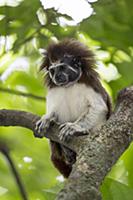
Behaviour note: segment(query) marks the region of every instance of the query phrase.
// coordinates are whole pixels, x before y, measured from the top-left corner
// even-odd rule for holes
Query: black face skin
[[[82,74],[81,63],[79,59],[71,55],[64,55],[64,57],[57,62],[53,63],[52,64],[49,68],[49,73],[50,77],[54,83],[58,86],[68,86],[73,84],[79,80]]]

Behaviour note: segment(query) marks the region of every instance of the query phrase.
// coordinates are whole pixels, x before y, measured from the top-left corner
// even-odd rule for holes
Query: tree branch
[[[99,188],[104,178],[118,159],[123,152],[127,149],[131,142],[133,137],[133,87],[124,89],[120,92],[118,96],[116,108],[114,112],[106,124],[102,126],[100,130],[96,131],[95,133],[91,133],[86,136],[82,136],[76,137],[68,143],[63,143],[66,146],[73,150],[77,153],[77,160],[69,177],[69,181],[66,184],[63,190],[58,194],[57,200],[79,200],[83,199],[92,200],[101,200],[101,195],[99,191]],[[0,110],[0,126],[20,126],[28,128],[35,132],[35,125],[36,121],[40,119],[40,117],[31,113],[22,111]],[[61,143],[58,136],[58,125],[54,124],[49,131],[49,132],[44,136],[54,141]]]
[[[133,134],[132,129],[133,131],[133,86],[120,92],[117,103],[115,111],[105,125],[103,125],[101,129],[92,135],[91,134],[86,137],[80,139],[79,144],[77,150],[77,161],[73,168],[73,170],[69,178],[69,180],[66,184],[63,190],[58,194],[57,200],[69,200],[67,199],[76,200],[84,199],[89,200],[101,200],[101,195],[99,191],[99,188],[104,178],[118,159],[122,153],[126,150],[132,140]]]
[[[6,144],[4,142],[0,142],[0,150],[3,155],[4,155],[7,160],[9,164],[9,166],[13,175],[17,185],[20,192],[20,194],[23,200],[28,200],[28,196],[27,194],[24,186],[20,176],[14,162],[10,154],[10,151]]]
[[[20,96],[33,98],[33,99],[45,101],[47,99],[44,97],[38,96],[33,94],[20,91],[6,88],[0,87],[0,91],[7,93],[16,95]]]

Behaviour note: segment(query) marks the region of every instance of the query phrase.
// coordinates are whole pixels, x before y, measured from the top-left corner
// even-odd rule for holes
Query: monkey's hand
[[[72,123],[68,122],[63,124],[60,126],[60,131],[59,136],[60,140],[68,142],[66,141],[68,141],[74,136],[79,136],[88,134],[88,131],[84,128],[82,128],[79,124],[75,123]]]
[[[38,121],[37,121],[35,129],[35,134],[34,132],[35,137],[39,137],[40,138],[44,137],[46,132],[48,132],[49,129],[51,125],[55,122],[56,122],[57,118],[55,114],[53,113],[49,115],[43,115],[41,119]]]

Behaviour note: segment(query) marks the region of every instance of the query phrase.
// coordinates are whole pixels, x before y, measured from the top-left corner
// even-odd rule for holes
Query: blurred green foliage
[[[0,6],[0,87],[16,90],[40,96],[45,96],[47,91],[43,83],[43,78],[38,72],[38,68],[41,63],[42,57],[39,50],[46,47],[51,40],[59,40],[68,37],[76,38],[83,42],[87,45],[95,52],[97,61],[97,69],[101,76],[103,84],[111,95],[115,102],[118,91],[122,88],[133,84],[133,11],[133,2],[130,0],[100,0],[92,4],[94,11],[91,16],[76,25],[70,26],[69,23],[72,20],[70,16],[58,12],[53,8],[45,9],[39,0],[33,0],[31,1],[21,0],[16,5],[4,4]],[[55,178],[60,175],[51,164],[48,143],[47,139],[35,139],[31,131],[23,128],[10,127],[8,128],[0,127],[0,140],[5,141],[10,148],[11,155],[21,176],[30,199],[35,200],[50,200],[55,198],[56,194],[62,186],[62,183]],[[131,145],[129,149],[123,155],[106,178],[101,189],[104,200],[132,200],[133,190],[133,161],[132,157],[133,153],[133,146]],[[0,90],[0,108],[24,110],[41,115],[45,113],[45,101],[36,100],[31,98],[13,95],[14,94],[5,93]],[[9,200],[20,199],[20,195],[13,177],[5,158],[1,153],[0,158],[0,200]],[[60,22],[60,17],[67,19],[68,23],[62,25]],[[79,10],[76,12],[84,12]],[[27,156],[30,161],[27,161]]]

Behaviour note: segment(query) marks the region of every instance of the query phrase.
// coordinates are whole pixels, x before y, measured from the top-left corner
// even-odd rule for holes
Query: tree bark
[[[108,121],[101,128],[94,133],[90,133],[86,136],[75,137],[68,143],[62,143],[66,146],[73,150],[77,153],[77,162],[73,165],[73,169],[66,183],[64,188],[61,190],[56,199],[59,200],[82,200],[80,199],[89,200],[101,200],[102,198],[100,193],[99,188],[104,178],[121,155],[128,147],[132,141],[133,133],[133,87],[131,87],[123,90],[119,93],[115,110]],[[1,110],[0,113],[0,126],[20,126],[28,128],[35,132],[35,125],[36,121],[40,119],[40,117],[26,112],[21,111]],[[46,135],[44,136],[54,141],[58,142],[62,144],[58,137],[58,125],[54,124]]]

